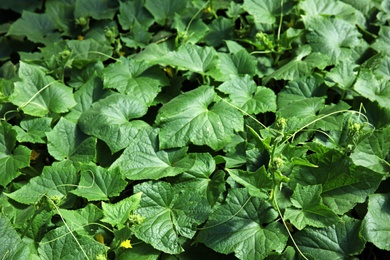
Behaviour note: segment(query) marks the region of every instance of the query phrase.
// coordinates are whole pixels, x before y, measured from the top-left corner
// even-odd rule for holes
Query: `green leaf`
[[[31,254],[31,250],[25,241],[22,240],[7,218],[0,213],[0,227],[1,225],[0,234],[1,240],[0,247],[0,256],[4,259],[30,259]]]
[[[202,39],[209,30],[209,27],[200,19],[183,19],[183,16],[179,15],[180,14],[175,14],[174,19],[172,26],[173,27],[178,31],[178,36],[180,40],[184,43],[196,44],[198,42]]]
[[[316,16],[335,16],[351,23],[352,24],[358,24],[364,26],[366,20],[363,14],[351,5],[347,4],[342,1],[330,0],[306,0],[300,3],[300,7],[305,13],[305,17]]]
[[[137,98],[123,94],[115,93],[94,103],[89,109],[81,114],[78,123],[81,130],[85,133],[96,137],[104,141],[110,148],[113,153],[118,151],[128,146],[129,144],[141,128],[148,126],[145,122],[135,120],[129,121],[129,120],[143,116],[147,111],[147,107],[145,103]]]
[[[301,251],[310,259],[357,259],[351,256],[360,254],[363,250],[365,245],[365,241],[361,234],[361,229],[362,223],[358,220],[348,218],[334,225],[321,229],[308,227],[294,235],[294,238]]]
[[[157,129],[148,128],[148,129],[141,130],[135,135],[122,154],[111,166],[110,169],[113,169],[119,167],[124,176],[128,179],[132,180],[153,179],[155,180],[170,176],[174,176],[183,172],[191,168],[194,162],[191,158],[186,157],[186,152],[188,148],[185,147],[180,149],[159,150],[157,137],[158,133]]]
[[[390,238],[389,234],[390,228],[390,194],[373,194],[369,196],[368,207],[368,211],[363,221],[363,230],[364,238],[368,241],[373,243],[374,245],[383,250],[390,250]]]
[[[97,227],[98,226],[93,224],[97,222],[103,217],[103,211],[96,206],[92,204],[87,204],[87,206],[83,208],[75,210],[71,210],[61,209],[58,210],[62,217],[65,221],[67,225],[71,230],[75,230],[79,234],[85,235],[89,234],[93,235],[96,231]]]
[[[359,66],[352,61],[348,59],[345,60],[343,60],[328,72],[327,72],[325,77],[326,83],[327,85],[332,86],[336,86],[341,89],[344,90],[350,89],[356,80],[357,72],[354,70]]]
[[[219,16],[218,18],[212,21],[209,25],[209,32],[205,35],[203,40],[209,45],[212,46],[217,47],[222,44],[225,40],[229,40],[233,39],[234,26],[234,22],[232,19],[228,19],[222,16]]]
[[[37,203],[43,196],[47,196],[52,199],[56,201],[65,201],[69,191],[74,189],[78,182],[78,178],[76,170],[69,160],[64,162],[56,163],[51,166],[44,167],[42,173],[38,176],[31,179],[28,183],[24,185],[19,189],[13,192],[6,195],[12,199],[20,203],[29,205]]]
[[[342,157],[340,153],[335,151],[331,151],[322,155],[320,154],[308,157],[310,162],[319,166],[315,168],[311,167],[298,166],[294,167],[292,174],[290,177],[292,184],[311,185],[322,184],[322,196],[324,204],[330,208],[336,213],[341,215],[352,209],[358,203],[363,203],[368,195],[374,192],[382,179],[382,175],[364,167],[354,165],[349,158]]]
[[[177,186],[183,187],[185,189],[192,189],[206,197],[210,205],[214,206],[216,202],[221,193],[226,190],[225,183],[225,174],[223,171],[219,171],[215,172],[216,168],[216,163],[210,154],[206,153],[193,153],[188,156],[193,159],[194,163],[191,169],[187,170],[178,176]]]
[[[14,91],[9,98],[12,103],[18,106],[25,113],[33,116],[42,117],[50,112],[59,113],[65,113],[72,107],[76,105],[72,92],[72,89],[57,81],[53,77],[49,76],[41,69],[39,67],[22,62],[20,62],[19,72],[19,76],[21,80],[15,83]]]
[[[289,11],[291,3],[287,3],[281,4],[281,2],[272,0],[257,1],[253,0],[245,0],[242,8],[250,14],[254,16],[256,22],[259,23],[273,24],[276,23],[276,17],[285,14]]]
[[[217,53],[213,48],[209,47],[203,47],[195,45],[187,44],[183,44],[175,51],[169,52],[168,54],[161,58],[160,63],[167,64],[171,66],[175,66],[182,70],[188,70],[199,73],[203,75],[205,74],[215,67],[217,63]]]
[[[360,34],[354,25],[338,18],[334,18],[318,16],[312,17],[304,17],[304,21],[306,28],[310,31],[306,36],[307,40],[311,46],[314,52],[319,52],[328,56],[332,64],[336,64],[342,60],[348,59],[354,56],[354,48],[358,47],[362,42]]]
[[[23,11],[21,17],[12,24],[8,31],[7,36],[25,36],[31,41],[37,43],[49,44],[59,40],[59,34],[55,32],[55,26],[49,15],[44,13],[35,13],[28,11]]]
[[[388,26],[381,26],[380,29],[379,33],[379,37],[377,37],[375,41],[372,45],[373,48],[377,51],[384,54],[389,55],[390,55],[390,51],[389,48],[387,48],[390,41],[390,27]]]
[[[204,243],[209,247],[216,251],[224,254],[228,254],[234,252],[239,259],[246,259],[250,260],[263,259],[273,251],[281,253],[286,246],[287,238],[287,233],[281,223],[273,221],[278,217],[278,213],[274,210],[270,203],[259,198],[251,197],[245,189],[230,189],[226,202],[216,207],[197,237],[197,241]]]
[[[141,224],[134,226],[133,230],[137,237],[157,249],[170,254],[177,254],[184,251],[181,245],[182,238],[191,238],[196,234],[197,226],[207,219],[210,212],[210,207],[205,198],[201,197],[197,192],[181,190],[176,190],[168,183],[160,181],[161,182],[145,182],[134,187],[134,192],[142,192],[143,195],[140,206],[134,213],[139,214],[145,219]]]
[[[360,142],[351,155],[352,160],[356,165],[360,165],[368,168],[374,171],[381,173],[386,173],[390,172],[390,166],[386,159],[388,155],[390,148],[390,142],[388,142],[387,137],[390,136],[390,127],[383,129],[379,129],[375,130],[373,134],[369,137]]]
[[[10,182],[21,174],[20,169],[25,167],[29,165],[30,159],[31,150],[24,146],[20,145],[16,147],[16,138],[17,134],[15,130],[6,122],[2,121],[0,125],[0,185],[4,187],[8,185]]]
[[[160,148],[166,148],[181,147],[190,142],[197,145],[209,145],[213,150],[218,150],[224,147],[229,142],[235,131],[243,131],[243,118],[239,111],[222,101],[213,104],[216,94],[212,88],[207,86],[203,86],[185,93],[173,99],[162,107],[157,115],[156,122],[162,127],[159,136]]]
[[[96,75],[96,71],[94,74],[88,77],[86,82],[81,85],[78,90],[74,93],[74,97],[77,104],[71,109],[69,113],[67,113],[65,117],[70,121],[77,122],[79,118],[82,113],[90,108],[93,103],[105,97],[107,90],[103,90],[103,83],[101,79]]]
[[[127,185],[127,183],[124,179],[122,174],[118,169],[108,170],[99,166],[91,164],[81,166],[80,180],[79,184],[75,190],[71,191],[74,194],[85,198],[89,201],[107,200],[112,197],[118,196],[124,189]]]
[[[183,0],[146,0],[145,5],[145,6],[148,10],[154,17],[157,23],[161,24],[162,25],[166,24],[167,20],[172,19],[175,13],[179,13],[186,9],[187,1]]]
[[[322,203],[322,199],[320,196],[322,189],[321,185],[317,185],[303,186],[298,183],[294,190],[294,192],[290,199],[292,204],[295,208],[287,208],[285,211],[284,216],[287,221],[288,218],[297,229],[301,230],[307,226],[307,225],[315,227],[325,227],[336,223],[340,220],[338,216],[329,208]]]
[[[156,67],[150,67],[150,65],[145,62],[121,58],[120,61],[109,65],[103,72],[104,86],[106,88],[112,88],[116,89],[121,93],[137,97],[142,100],[147,104],[151,104],[154,99],[161,90],[161,86],[169,85],[169,82],[163,71]]]
[[[384,79],[377,80],[370,69],[365,69],[360,71],[359,75],[353,87],[360,95],[374,102],[378,102],[381,107],[388,107],[390,100],[390,85],[389,81]]]
[[[251,55],[244,48],[234,53],[218,53],[219,61],[219,66],[209,74],[214,78],[219,81],[226,81],[231,79],[232,75],[243,76],[247,75],[254,76],[257,72],[257,62],[255,58]]]
[[[145,9],[143,1],[139,0],[134,1],[120,2],[119,3],[120,5],[118,18],[119,22],[122,27],[123,30],[127,30],[132,29],[135,23],[137,22],[142,25],[142,26],[147,28],[153,24],[153,18],[149,12]]]
[[[85,162],[94,161],[96,157],[96,138],[85,135],[79,128],[76,124],[70,121],[65,118],[61,118],[52,131],[46,133],[48,143],[47,145],[49,153],[57,160],[70,160],[74,162]]]
[[[55,259],[73,259],[77,260],[92,259],[98,259],[98,257],[106,256],[109,248],[92,238],[88,236],[83,236],[79,235],[75,232],[72,232],[73,236],[70,234],[68,229],[64,226],[50,231],[46,233],[43,239],[39,243],[38,251],[39,253],[40,259],[48,260]]]
[[[20,142],[40,143],[42,144],[46,143],[45,136],[46,138],[45,132],[49,132],[51,129],[51,123],[52,119],[47,117],[43,117],[45,118],[27,118],[20,122],[20,126],[13,126],[13,128],[17,133],[17,140]]]
[[[263,84],[267,84],[271,79],[280,80],[280,79],[289,80],[296,80],[311,75],[315,68],[324,69],[329,62],[328,56],[318,53],[311,53],[311,48],[307,45],[303,45],[297,52],[297,56],[293,59],[270,74],[263,79]]]
[[[127,221],[129,221],[130,215],[139,207],[141,199],[142,193],[137,191],[135,194],[120,201],[114,204],[102,202],[102,206],[104,217],[102,221],[110,224],[120,229],[124,227]]]
[[[112,54],[112,48],[108,46],[102,44],[95,40],[91,38],[80,41],[81,40],[70,40],[66,42],[67,49],[72,52],[68,58],[72,65],[80,68],[85,67],[86,64],[93,62],[100,61],[104,61],[110,58]]]
[[[273,182],[270,175],[267,172],[264,166],[262,166],[255,172],[246,172],[241,170],[227,169],[230,176],[233,180],[242,185],[247,189],[250,195],[265,199],[269,196],[268,192],[273,188]]]
[[[76,0],[75,10],[75,14],[74,14],[76,18],[85,17],[91,17],[98,20],[103,19],[107,19],[112,20],[117,10],[117,2],[108,0]]]
[[[234,76],[232,75],[230,79],[219,86],[218,89],[226,94],[228,93],[233,105],[237,106],[249,114],[257,114],[267,112],[275,112],[276,108],[276,96],[274,92],[270,89],[260,86],[256,86],[256,84],[248,74],[243,77]]]

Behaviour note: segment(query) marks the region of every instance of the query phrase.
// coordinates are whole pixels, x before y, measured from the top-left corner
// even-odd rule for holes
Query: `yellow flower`
[[[131,240],[127,240],[123,241],[120,245],[120,247],[126,248],[129,249],[127,248],[132,248],[130,241]]]

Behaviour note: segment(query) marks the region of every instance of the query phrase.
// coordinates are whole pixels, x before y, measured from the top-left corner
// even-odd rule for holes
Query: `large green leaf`
[[[42,117],[50,112],[61,113],[65,113],[72,107],[76,105],[72,92],[72,89],[57,81],[53,77],[49,76],[39,67],[22,62],[20,62],[19,73],[19,78],[22,80],[15,83],[14,91],[9,98],[12,103],[18,106],[25,113],[33,116]]]
[[[311,47],[307,45],[303,45],[297,52],[297,56],[293,59],[273,72],[263,79],[263,84],[267,84],[271,79],[281,80],[279,79],[290,80],[296,80],[311,75],[315,68],[324,69],[329,62],[328,56],[318,53],[311,53]]]
[[[188,156],[193,159],[194,163],[192,167],[181,174],[178,177],[177,185],[182,187],[185,189],[192,189],[198,192],[208,199],[209,204],[213,206],[216,202],[221,193],[226,190],[225,183],[225,174],[223,171],[219,171],[215,172],[216,168],[216,164],[215,161],[210,154],[206,153],[193,153]]]
[[[118,169],[108,170],[99,166],[92,164],[81,165],[80,182],[76,189],[71,191],[72,193],[85,198],[89,201],[107,200],[112,197],[118,196],[124,189],[128,183],[124,179],[122,174]]]
[[[28,11],[22,11],[22,17],[13,23],[9,29],[7,35],[10,36],[25,36],[32,42],[48,44],[55,41],[59,41],[59,34],[55,32],[55,25],[48,14],[42,13],[39,14]]]
[[[382,179],[382,175],[366,168],[352,164],[351,159],[343,157],[339,152],[331,151],[324,154],[309,156],[309,161],[319,167],[312,167],[298,166],[294,167],[291,177],[291,183],[298,183],[302,185],[311,185],[322,184],[322,196],[324,204],[333,210],[336,214],[343,214],[352,209],[358,203],[363,203],[368,195],[374,192]]]
[[[0,234],[0,257],[3,259],[29,259],[31,256],[31,250],[27,244],[21,239],[19,235],[13,227],[9,220],[4,216],[0,213],[0,227],[1,225]]]
[[[265,199],[269,196],[268,192],[272,189],[273,183],[270,174],[266,170],[264,166],[262,166],[255,172],[248,172],[240,170],[230,169],[232,170],[227,170],[229,174],[232,179],[246,188],[251,196],[259,197]]]
[[[120,2],[118,3],[120,4],[119,11],[118,20],[122,27],[122,29],[127,30],[132,29],[135,23],[137,22],[144,26],[148,28],[153,22],[153,19],[149,12],[145,9],[143,1],[139,0],[134,1]]]
[[[63,160],[70,160],[74,162],[85,162],[94,161],[96,156],[96,138],[85,135],[79,128],[75,123],[69,121],[65,118],[61,118],[57,124],[52,131],[46,133],[48,143],[47,145],[49,153],[56,159],[60,161]]]
[[[369,196],[368,209],[367,215],[365,217],[363,222],[364,228],[364,237],[367,241],[371,242],[376,246],[381,249],[390,251],[390,194],[373,194]]]
[[[387,47],[390,41],[390,27],[388,26],[382,26],[380,27],[379,36],[373,44],[372,47],[376,50],[387,55],[390,55],[390,51]]]
[[[197,226],[207,219],[210,212],[210,208],[206,199],[202,197],[196,192],[189,190],[179,190],[175,189],[168,183],[160,181],[161,182],[145,182],[134,187],[134,191],[143,193],[140,206],[135,212],[145,218],[141,224],[135,225],[133,229],[135,234],[138,238],[151,245],[155,248],[170,254],[177,254],[183,251],[182,245],[183,238],[192,238],[195,234],[197,230]]]
[[[139,207],[141,199],[142,194],[143,193],[139,192],[131,196],[121,200],[114,204],[102,202],[102,206],[104,217],[102,221],[110,224],[120,229],[124,227],[129,220],[131,214]]]
[[[143,116],[147,111],[147,107],[145,103],[138,98],[122,94],[115,93],[95,103],[86,111],[81,114],[78,122],[81,129],[84,133],[94,136],[104,141],[110,148],[113,153],[118,151],[128,146],[129,144],[141,128],[143,128],[148,125],[141,121],[136,120],[131,121],[129,120]]]
[[[103,211],[96,206],[92,204],[87,204],[87,206],[83,208],[75,210],[60,209],[58,210],[64,220],[69,228],[73,231],[75,231],[79,234],[94,234],[98,226],[94,224],[103,218]]]
[[[183,44],[176,50],[168,53],[168,54],[161,58],[160,63],[178,67],[180,69],[188,70],[202,74],[206,74],[217,65],[217,53],[213,48],[209,47],[203,47],[195,45],[189,44]]]
[[[204,243],[209,247],[218,252],[226,254],[234,252],[239,259],[245,259],[252,260],[263,259],[273,251],[281,253],[286,246],[287,238],[287,233],[282,224],[273,220],[278,217],[278,213],[274,210],[270,203],[265,200],[255,197],[251,197],[245,189],[231,189],[228,194],[227,200],[222,204],[215,208],[205,225],[201,230],[197,238],[197,241]]]
[[[285,210],[284,216],[286,220],[289,219],[294,226],[301,230],[307,226],[307,225],[315,227],[325,227],[336,223],[339,221],[339,217],[329,208],[322,203],[322,199],[320,195],[322,191],[321,185],[317,185],[303,186],[298,183],[294,190],[294,192],[290,199],[292,204],[295,208],[292,207]]]
[[[108,66],[103,72],[104,86],[106,88],[112,88],[116,89],[121,93],[122,93],[137,97],[145,102],[145,103],[150,104],[161,90],[161,86],[169,85],[169,82],[163,71],[156,67],[150,67],[150,65],[145,62],[121,58],[119,62],[114,63]]]
[[[51,166],[47,166],[43,168],[42,174],[38,176],[31,179],[28,183],[24,185],[19,189],[13,192],[5,195],[20,203],[29,205],[37,203],[42,197],[47,196],[53,200],[57,203],[61,201],[65,201],[69,191],[74,189],[78,183],[78,178],[76,170],[69,160],[64,162],[56,163]]]
[[[252,0],[245,0],[242,8],[250,14],[254,16],[256,22],[260,23],[273,24],[276,22],[276,17],[286,14],[289,9],[290,4],[288,1],[284,2],[269,0],[258,1]]]
[[[364,26],[365,18],[363,14],[351,5],[347,4],[342,1],[332,0],[306,0],[300,3],[300,8],[305,12],[305,16],[335,16],[347,21],[353,24],[359,24]]]
[[[390,147],[390,142],[387,140],[390,135],[390,127],[386,127],[388,128],[375,130],[375,131],[370,137],[363,140],[355,149],[351,155],[353,162],[357,165],[365,166],[366,167],[377,172],[386,173],[390,172],[390,166],[388,161],[386,161],[386,157],[389,155]]]
[[[174,14],[177,13],[183,12],[185,9],[188,2],[185,0],[146,0],[145,5],[145,6],[148,10],[154,17],[157,23],[164,25],[167,21],[169,19],[173,19]]]
[[[217,151],[222,148],[229,142],[235,131],[243,131],[243,118],[239,111],[222,101],[213,104],[216,94],[212,88],[208,86],[203,86],[183,94],[173,99],[162,107],[157,115],[156,122],[162,127],[159,135],[160,147],[165,148],[182,147],[190,142],[197,145],[207,145]]]
[[[312,17],[304,17],[304,23],[309,32],[306,36],[307,40],[312,47],[313,51],[322,53],[328,56],[331,63],[335,64],[342,60],[354,57],[354,48],[358,47],[362,42],[360,34],[355,26],[339,18],[334,18],[318,16]]]
[[[57,259],[75,259],[79,260],[90,259],[98,259],[106,256],[109,248],[103,244],[100,243],[91,237],[79,235],[74,231],[72,236],[66,226],[62,226],[46,233],[43,239],[39,243],[38,251],[39,253],[40,259],[48,260]]]
[[[174,176],[183,172],[191,168],[193,164],[193,159],[186,156],[187,148],[175,149],[159,150],[157,137],[158,131],[157,129],[147,128],[149,129],[140,130],[133,138],[120,157],[112,164],[110,170],[119,167],[124,176],[128,179],[132,180],[159,179],[170,176]]]
[[[44,133],[51,131],[51,123],[52,119],[47,117],[43,117],[45,118],[27,118],[20,122],[20,126],[15,125],[13,128],[17,133],[17,139],[19,142],[42,143],[42,144],[46,143],[46,134]]]
[[[255,114],[267,112],[275,112],[276,108],[276,96],[274,92],[270,89],[260,86],[256,86],[256,84],[248,74],[243,77],[235,76],[232,75],[230,79],[219,86],[218,90],[230,95],[229,96],[233,105],[237,106],[249,114]]]
[[[387,107],[390,102],[390,84],[388,80],[383,79],[377,80],[371,70],[367,69],[363,69],[360,73],[353,87],[360,95],[364,97],[369,99],[369,100],[378,102],[381,107]]]
[[[334,225],[321,229],[308,227],[294,235],[294,238],[301,251],[310,259],[357,259],[352,256],[357,255],[361,253],[365,245],[365,241],[361,234],[361,221],[347,218],[344,220]]]
[[[21,174],[20,169],[29,165],[30,159],[31,150],[24,146],[20,145],[16,147],[16,138],[17,134],[15,130],[12,129],[11,125],[4,121],[2,121],[0,125],[0,185],[5,187],[14,179]]]
[[[75,14],[74,14],[76,18],[85,17],[91,17],[95,19],[112,19],[116,12],[117,7],[117,3],[116,1],[104,0],[76,0],[75,10]]]
[[[66,42],[67,49],[71,52],[70,56],[68,58],[72,65],[79,67],[83,67],[87,64],[93,62],[99,61],[104,61],[108,59],[112,54],[112,48],[108,46],[102,44],[95,40],[91,38],[82,41],[78,40],[70,40]]]

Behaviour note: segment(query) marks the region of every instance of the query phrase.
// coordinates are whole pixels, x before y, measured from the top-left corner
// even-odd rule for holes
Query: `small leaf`
[[[7,122],[3,121],[0,124],[0,185],[4,187],[8,185],[11,181],[21,174],[20,169],[25,167],[29,165],[30,159],[31,150],[24,146],[20,145],[16,147],[16,139],[17,133]]]
[[[90,201],[108,200],[110,197],[114,197],[119,195],[123,191],[127,184],[123,177],[121,173],[118,169],[108,170],[99,166],[91,164],[81,165],[81,173],[80,182],[77,188],[71,192],[76,195],[83,197]]]
[[[77,230],[77,233],[85,235],[91,234],[91,235],[95,233],[99,225],[93,225],[98,221],[103,218],[103,211],[96,206],[92,204],[87,204],[87,206],[83,208],[75,210],[59,209],[59,212],[64,220],[71,230]]]
[[[0,255],[4,259],[29,259],[32,253],[28,245],[21,239],[19,235],[13,227],[9,220],[1,214],[0,217],[0,227],[1,225],[0,234],[1,239],[0,248]]]
[[[61,118],[53,130],[47,133],[46,134],[48,141],[47,147],[50,154],[56,159],[60,161],[63,160],[70,160],[74,162],[85,162],[94,161],[96,156],[96,138],[92,137],[89,137],[83,133],[80,130],[75,123],[71,122],[64,118]]]
[[[160,144],[160,148],[166,148],[181,147],[190,142],[197,145],[207,145],[215,150],[219,150],[229,142],[235,131],[243,131],[243,118],[239,111],[222,101],[213,104],[216,94],[212,88],[207,86],[203,86],[185,93],[173,99],[162,107],[159,111],[156,121],[161,127],[159,136]]]
[[[180,69],[190,70],[190,71],[199,73],[204,75],[216,66],[217,60],[217,53],[213,48],[209,47],[203,47],[195,45],[187,44],[183,44],[175,51],[169,52],[168,54],[161,58],[161,63],[170,65],[171,66],[176,66]]]
[[[197,226],[206,220],[210,212],[210,207],[205,199],[196,192],[190,191],[180,191],[176,190],[168,183],[160,181],[161,182],[145,182],[134,187],[135,192],[142,192],[143,195],[140,206],[134,213],[139,214],[146,219],[140,224],[134,226],[134,232],[137,237],[157,249],[170,254],[177,254],[184,251],[181,245],[182,238],[191,238],[196,234]]]
[[[219,86],[217,89],[229,95],[233,105],[237,106],[242,109],[249,114],[256,114],[268,112],[275,112],[276,108],[276,96],[274,92],[270,89],[261,86],[257,86],[250,76],[246,75],[243,77],[234,76],[232,75],[230,79]]]
[[[123,94],[115,93],[94,103],[89,109],[81,114],[78,122],[81,129],[86,134],[94,136],[104,141],[110,148],[113,153],[118,151],[128,146],[140,129],[149,126],[145,123],[137,120],[129,121],[129,120],[143,116],[147,111],[147,107],[145,103],[137,98]]]
[[[73,236],[70,234],[68,229],[64,226],[63,226],[47,232],[43,239],[39,243],[38,252],[41,259],[49,260],[50,259],[68,259],[83,260],[87,258],[92,259],[97,259],[97,256],[100,255],[106,256],[108,249],[110,248],[100,243],[91,237],[78,235],[76,232],[73,232]]]
[[[24,10],[22,13],[22,17],[15,21],[11,26],[8,31],[7,36],[25,36],[31,41],[36,43],[40,43],[49,44],[59,40],[59,34],[55,32],[55,27],[53,22],[48,14],[42,13],[35,13],[28,11]]]
[[[117,62],[109,65],[103,72],[104,83],[104,87],[116,89],[121,93],[136,97],[142,100],[147,104],[151,104],[154,99],[161,90],[161,87],[169,84],[169,82],[163,71],[156,67],[152,67],[143,61],[130,60],[121,58],[121,62]]]
[[[155,180],[170,176],[174,176],[183,172],[191,168],[193,164],[193,159],[186,157],[187,148],[163,150],[159,150],[157,138],[158,131],[149,127],[148,129],[140,130],[133,138],[119,158],[111,165],[110,170],[119,167],[126,178],[132,180],[153,179]]]
[[[273,221],[278,217],[278,213],[274,210],[270,203],[265,200],[255,197],[251,197],[245,189],[230,189],[226,202],[215,208],[205,225],[200,232],[197,238],[198,241],[204,243],[209,247],[216,251],[224,254],[228,254],[234,252],[239,259],[245,259],[252,260],[263,259],[273,251],[281,253],[285,247],[288,238],[287,233],[283,226],[279,222]]]
[[[267,172],[264,165],[255,172],[247,172],[240,170],[227,170],[231,178],[238,183],[244,186],[248,191],[251,196],[259,197],[265,199],[269,196],[268,192],[272,189],[273,183],[271,177]]]
[[[23,204],[31,205],[36,203],[45,195],[51,198],[59,199],[64,201],[69,191],[74,189],[78,182],[78,178],[76,170],[69,160],[64,162],[56,163],[51,166],[47,166],[43,168],[42,174],[38,176],[31,179],[28,183],[24,185],[19,189],[13,192],[6,195],[16,201]]]
[[[299,248],[305,255],[311,259],[355,259],[351,256],[360,254],[363,250],[365,245],[365,242],[360,232],[362,223],[358,220],[347,218],[345,220],[331,226],[321,229],[308,227],[294,235],[294,238]]]
[[[322,199],[320,196],[322,189],[321,185],[317,185],[303,186],[298,183],[291,198],[292,205],[296,208],[287,208],[285,211],[284,216],[286,220],[289,219],[294,226],[301,230],[307,226],[307,225],[315,227],[325,227],[336,223],[340,220],[338,216],[329,208],[322,203]]]
[[[46,143],[45,137],[46,137],[45,133],[50,131],[51,129],[51,123],[52,119],[47,117],[43,117],[45,118],[31,118],[29,119],[27,118],[20,122],[20,126],[13,126],[13,129],[16,130],[17,134],[17,139],[19,142],[42,143],[42,144]]]
[[[50,76],[47,76],[45,72],[41,69],[39,67],[22,62],[20,62],[20,66],[18,74],[21,81],[16,82],[15,85],[14,91],[10,97],[9,96],[11,102],[16,105],[27,114],[38,117],[42,117],[50,112],[59,113],[65,113],[72,107],[76,105],[72,92],[72,89],[58,82]]]
[[[364,229],[363,231],[364,237],[367,241],[371,242],[380,249],[390,251],[390,237],[389,233],[390,229],[390,194],[373,194],[369,196],[368,207],[368,212],[364,219],[363,223]]]
[[[173,17],[175,13],[179,13],[186,9],[187,1],[183,0],[146,0],[145,5],[145,6],[148,10],[154,17],[157,23],[161,24],[159,25],[164,25],[167,21],[169,19],[173,19]]]
[[[122,200],[114,204],[102,202],[102,206],[104,217],[102,221],[110,224],[120,229],[124,227],[126,223],[129,219],[131,213],[139,207],[141,199],[142,192],[138,192],[133,195]]]

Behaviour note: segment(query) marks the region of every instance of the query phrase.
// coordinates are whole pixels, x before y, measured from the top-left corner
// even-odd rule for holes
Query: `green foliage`
[[[340,0],[262,1],[108,0],[0,1],[0,220],[0,259],[289,259],[369,259],[386,257],[390,248],[389,222],[390,118],[390,52],[389,1]]]

